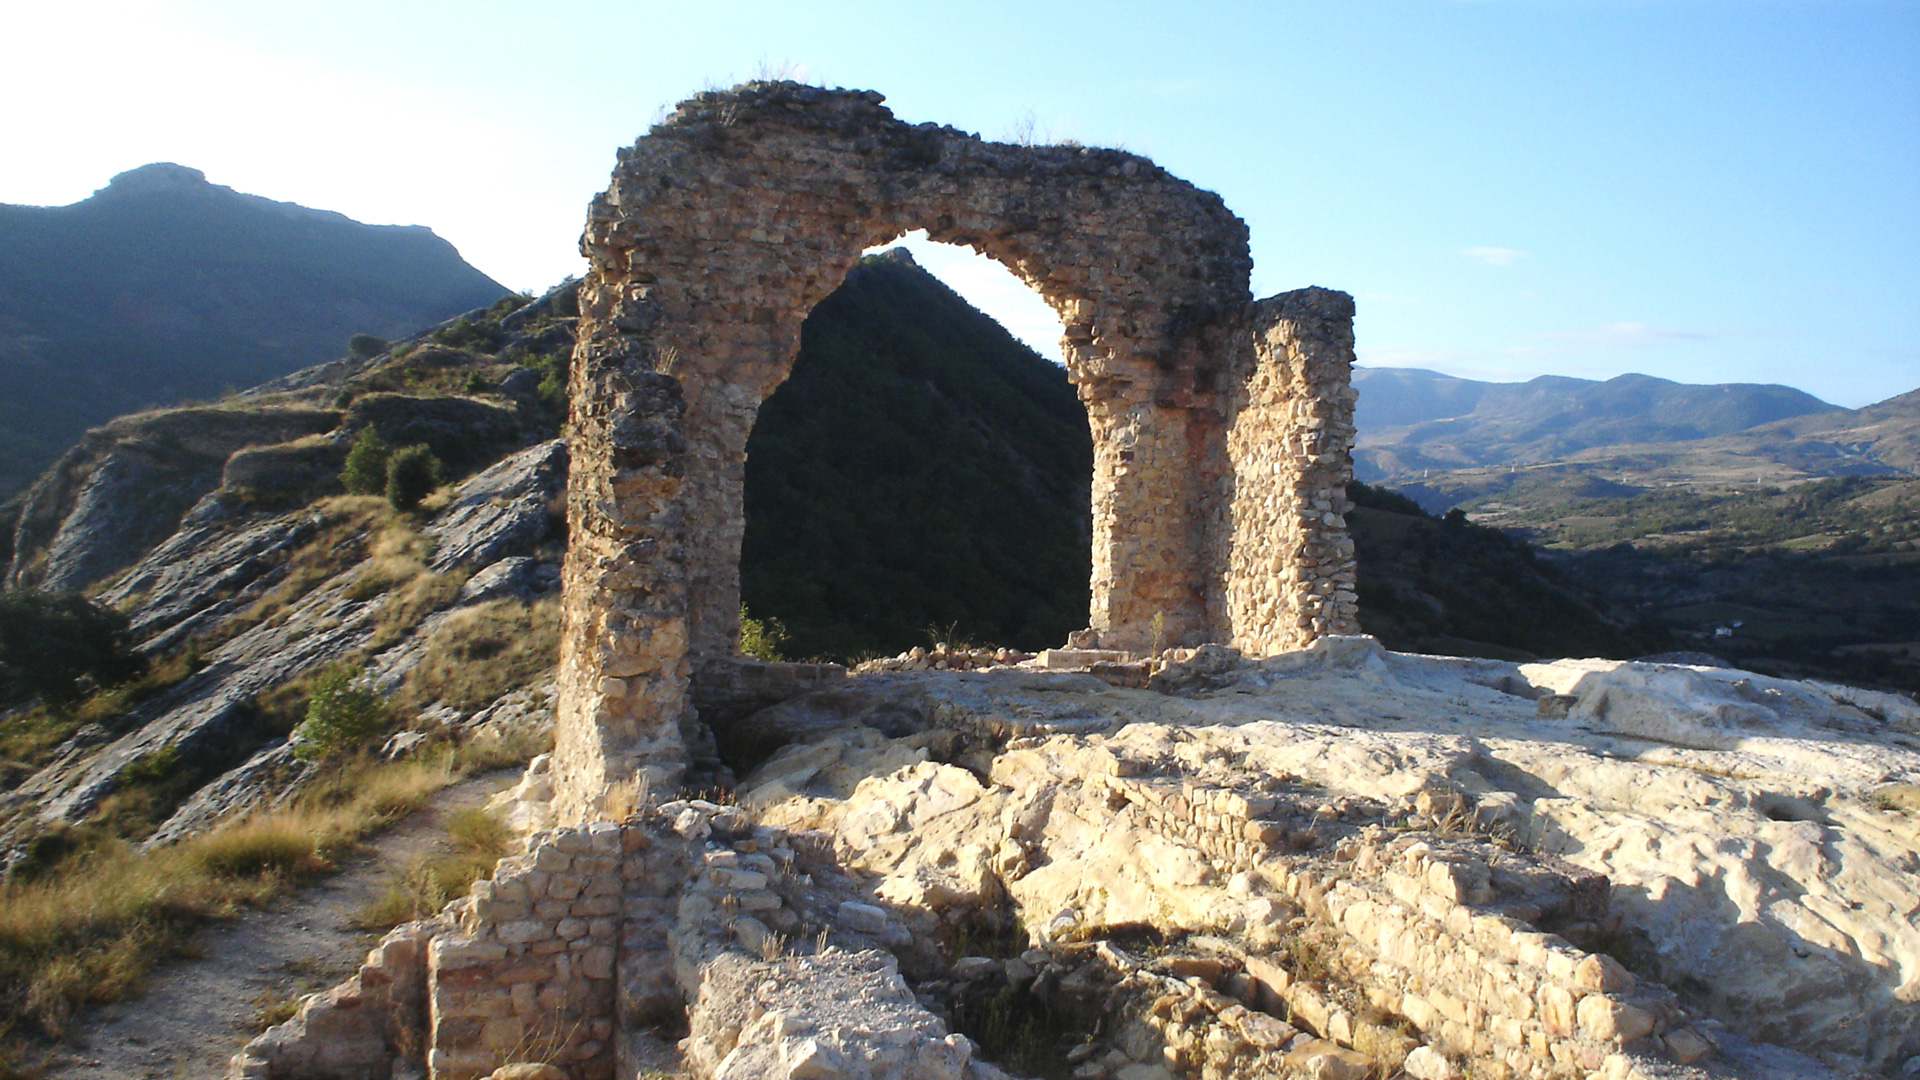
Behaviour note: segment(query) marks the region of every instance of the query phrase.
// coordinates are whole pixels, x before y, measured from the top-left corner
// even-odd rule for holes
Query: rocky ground
[[[1216,934],[1221,990],[1273,948],[1260,929],[1300,905],[1271,886],[1286,858],[1245,869],[1205,835],[1214,813],[1179,803],[1197,825],[1170,826],[1152,814],[1208,790],[1281,819],[1292,805],[1300,859],[1326,858],[1330,874],[1365,878],[1354,857],[1422,860],[1456,839],[1475,849],[1460,864],[1484,867],[1458,899],[1519,915],[1676,992],[1673,1032],[1670,1057],[1691,1058],[1694,1041],[1718,1048],[1698,1065],[1728,1077],[1920,1074],[1920,818],[1909,808],[1920,774],[1920,707],[1899,696],[1680,665],[1577,661],[1524,665],[1387,653],[1369,639],[1331,639],[1307,651],[1251,662],[1212,649],[1157,676],[1151,690],[1122,689],[1088,676],[1014,670],[876,674],[777,706],[747,721],[759,739],[783,731],[793,740],[742,782],[740,801],[767,823],[829,832],[875,904],[908,912],[959,912],[1009,902],[1034,942],[1109,937],[1113,926],[1146,925],[1160,943]],[[1600,875],[1603,916],[1570,917],[1520,881],[1526,859]],[[938,997],[954,987],[924,956],[918,969]],[[1075,1076],[1108,1075],[1089,1051]],[[1168,802],[1148,808],[1128,784]],[[936,921],[922,936],[952,935]],[[1117,1032],[1099,1050],[1122,1049]]]

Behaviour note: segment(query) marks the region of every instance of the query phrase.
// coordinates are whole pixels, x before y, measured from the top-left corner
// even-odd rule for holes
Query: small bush
[[[442,464],[429,448],[422,444],[403,448],[393,453],[387,461],[385,491],[388,501],[395,509],[406,511],[414,509],[439,486],[443,472]]]
[[[26,592],[0,594],[0,698],[19,694],[37,696],[55,709],[67,709],[88,695],[89,685],[114,685],[137,676],[146,667],[143,660],[131,652],[125,615],[76,594]]]
[[[392,449],[372,425],[362,429],[349,450],[340,479],[347,491],[354,494],[382,494],[386,488],[389,460],[393,453]]]
[[[384,703],[373,690],[356,684],[357,673],[348,665],[337,665],[314,677],[305,720],[292,732],[296,741],[295,754],[305,761],[338,756],[361,747],[385,726],[387,719]]]
[[[779,661],[784,659],[782,651],[788,643],[789,637],[786,627],[779,618],[757,619],[752,617],[743,603],[740,612],[741,629],[740,638],[740,652],[767,661]]]
[[[374,356],[387,348],[387,340],[371,334],[358,333],[351,336],[348,341],[348,355],[354,359],[366,359]]]

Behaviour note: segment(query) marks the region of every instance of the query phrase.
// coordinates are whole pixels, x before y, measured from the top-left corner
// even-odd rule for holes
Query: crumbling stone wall
[[[685,1064],[697,1080],[776,1076],[845,1080],[1006,1080],[917,998],[894,956],[911,957],[922,972],[939,963],[933,929],[1003,886],[1045,948],[1026,952],[1031,968],[1074,967],[1096,957],[1122,993],[1087,992],[1106,999],[1109,1038],[1134,1062],[1160,1064],[1189,1080],[1254,1080],[1329,1057],[1350,1063],[1349,1076],[1368,1076],[1383,1032],[1433,1067],[1416,1075],[1456,1079],[1467,1062],[1478,1076],[1551,1080],[1585,1076],[1682,1078],[1712,1047],[1669,989],[1641,981],[1608,956],[1581,950],[1543,925],[1605,920],[1607,881],[1478,838],[1355,828],[1347,817],[1378,818],[1380,808],[1323,804],[1313,792],[1216,785],[1057,735],[996,759],[991,793],[959,767],[923,761],[865,782],[863,809],[822,832],[757,823],[740,808],[683,800],[648,808],[626,821],[544,831],[439,917],[389,933],[351,981],[306,1001],[295,1020],[270,1030],[233,1061],[234,1080],[369,1080],[426,1068],[430,1080],[475,1080],[512,1061],[553,1062],[577,1080],[635,1075],[624,1053],[636,1031],[686,1018]],[[996,854],[1005,881],[983,891],[923,870],[967,861],[933,848],[902,861],[901,829],[926,840],[946,813],[973,817],[961,838]],[[1123,926],[1207,931],[1213,960],[1148,964],[1103,940]],[[1322,946],[1324,966],[1346,974],[1342,987],[1302,978],[1281,944],[1306,926]],[[1086,859],[1085,838],[1098,832],[1116,851],[1150,853],[1157,871],[1130,887],[1109,863]],[[1457,792],[1437,788],[1415,798],[1429,819],[1473,813]],[[986,960],[955,962],[957,979]]]
[[[679,782],[690,672],[736,651],[745,446],[760,404],[788,374],[807,312],[837,287],[863,250],[924,227],[932,239],[970,246],[1008,266],[1060,314],[1068,372],[1088,413],[1093,440],[1091,623],[1076,645],[1129,650],[1223,642],[1265,652],[1352,629],[1352,565],[1340,518],[1350,436],[1351,300],[1320,289],[1252,303],[1246,227],[1217,198],[1124,151],[990,143],[951,128],[897,121],[875,93],[755,82],[693,98],[622,154],[609,189],[594,200],[582,246],[592,265],[580,291],[581,319],[572,375],[570,523],[556,759],[561,820],[585,819],[609,784],[642,773],[656,790]]]
[[[1224,571],[1225,624],[1235,629],[1230,643],[1251,655],[1268,655],[1301,646],[1325,635],[1354,633],[1358,625],[1353,545],[1345,530],[1346,485],[1351,476],[1352,417],[1357,392],[1350,386],[1353,302],[1345,293],[1311,287],[1258,302],[1253,309],[1252,341],[1255,364],[1251,377],[1240,383],[1227,445],[1232,463],[1229,542],[1220,556]]]

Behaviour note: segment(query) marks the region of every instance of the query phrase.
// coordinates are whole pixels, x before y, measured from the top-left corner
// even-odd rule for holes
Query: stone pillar
[[[687,658],[685,540],[681,518],[685,468],[684,407],[679,380],[659,370],[654,338],[661,312],[649,286],[630,284],[618,270],[622,260],[609,253],[581,288],[581,330],[572,368],[568,501],[569,545],[563,572],[564,591],[554,761],[555,807],[558,821],[575,822],[596,817],[609,784],[638,777],[655,791],[673,791],[685,769],[679,721],[685,711],[690,670]]]
[[[1067,363],[1088,414],[1094,452],[1092,487],[1092,554],[1089,633],[1074,644],[1140,651],[1223,640],[1226,630],[1213,602],[1219,574],[1212,564],[1216,541],[1217,478],[1226,468],[1222,412],[1212,373],[1220,368],[1225,336],[1219,325],[1182,326],[1183,320],[1157,312],[1153,332],[1130,336],[1117,329],[1094,333],[1088,321],[1067,321]],[[1094,322],[1103,326],[1126,327],[1137,313],[1107,307]],[[1093,305],[1082,305],[1074,311],[1090,313]]]
[[[1345,486],[1351,478],[1352,415],[1356,393],[1350,385],[1353,354],[1353,300],[1346,293],[1312,287],[1268,298],[1253,305],[1251,323],[1252,365],[1238,395],[1226,442],[1233,469],[1228,546],[1221,569],[1231,645],[1257,656],[1300,647],[1323,635],[1358,633],[1354,552],[1345,528]]]

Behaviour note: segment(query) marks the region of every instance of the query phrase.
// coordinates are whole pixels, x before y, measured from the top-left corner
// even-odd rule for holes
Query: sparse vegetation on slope
[[[1713,494],[1676,490],[1542,507],[1505,504],[1499,520],[1549,546],[1566,576],[1633,608],[1643,618],[1669,629],[1689,646],[1764,672],[1920,691],[1920,491],[1920,480],[1850,477],[1751,492]]]
[[[0,1046],[25,1036],[58,1037],[66,1035],[76,1010],[89,1003],[117,1000],[135,991],[142,976],[157,963],[177,954],[196,927],[262,901],[315,874],[325,872],[352,844],[410,811],[462,773],[464,763],[448,752],[394,765],[361,761],[331,772],[290,806],[242,819],[210,833],[143,852],[123,840],[102,840],[39,875],[21,875],[0,885]]]
[[[1436,519],[1403,495],[1357,483],[1348,488],[1354,507],[1347,518],[1356,549],[1361,628],[1395,650],[1514,659],[1571,656],[1631,657],[1659,648],[1662,639],[1603,610],[1603,602],[1536,556],[1530,545],[1490,528],[1473,524],[1458,510]]]

